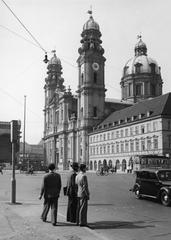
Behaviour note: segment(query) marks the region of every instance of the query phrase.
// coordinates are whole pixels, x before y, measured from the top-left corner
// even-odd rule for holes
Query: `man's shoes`
[[[88,227],[88,225],[86,224],[81,224],[78,226],[83,227]]]
[[[57,224],[56,223],[52,223],[53,226],[57,226]]]
[[[46,222],[46,219],[43,219],[41,216],[41,220],[44,222]]]

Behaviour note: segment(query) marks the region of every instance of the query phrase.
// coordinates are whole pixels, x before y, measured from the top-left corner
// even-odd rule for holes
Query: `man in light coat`
[[[78,199],[77,214],[77,225],[81,226],[79,227],[86,226],[87,226],[87,218],[88,202],[90,194],[89,195],[88,182],[87,177],[85,173],[86,173],[86,165],[84,164],[80,164],[80,171],[78,175],[76,177],[76,183],[78,186],[78,190],[77,195]]]

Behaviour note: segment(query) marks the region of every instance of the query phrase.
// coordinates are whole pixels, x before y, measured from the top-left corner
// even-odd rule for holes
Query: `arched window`
[[[136,63],[135,66],[135,72],[136,74],[140,73],[141,67],[142,64],[138,63]]]

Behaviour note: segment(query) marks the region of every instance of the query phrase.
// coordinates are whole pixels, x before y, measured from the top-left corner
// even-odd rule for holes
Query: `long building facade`
[[[132,154],[147,154],[152,153],[163,154],[170,153],[169,147],[166,148],[165,142],[169,143],[169,139],[170,130],[165,127],[169,125],[169,114],[165,113],[163,118],[163,112],[164,105],[170,101],[170,94],[162,96],[162,85],[161,70],[156,61],[147,56],[147,47],[140,37],[134,49],[135,54],[134,57],[127,61],[123,69],[123,75],[120,81],[122,97],[120,100],[106,98],[105,77],[105,63],[104,50],[102,46],[101,34],[99,24],[95,21],[90,10],[90,16],[87,22],[83,25],[83,29],[81,35],[81,46],[78,50],[79,55],[77,60],[78,68],[78,87],[75,95],[71,93],[71,89],[65,87],[62,75],[62,67],[60,59],[57,57],[55,51],[53,56],[49,61],[47,67],[47,75],[44,88],[45,94],[44,121],[44,151],[46,163],[53,162],[60,168],[64,169],[68,169],[70,163],[75,161],[80,163],[83,162],[87,164],[91,170],[96,170],[99,164],[105,161],[117,166],[122,172],[126,170]],[[160,98],[165,100],[158,101],[163,104],[157,114],[154,105],[155,101]]]

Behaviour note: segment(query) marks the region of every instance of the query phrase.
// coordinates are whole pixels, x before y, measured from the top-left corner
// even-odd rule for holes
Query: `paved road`
[[[88,239],[131,240],[151,240],[155,239],[162,240],[171,240],[171,207],[165,207],[155,201],[147,200],[136,200],[133,193],[129,191],[134,181],[134,177],[130,174],[116,174],[108,176],[97,176],[93,173],[87,173],[89,181],[89,186],[91,194],[89,203],[88,216],[88,220],[90,227],[84,234],[88,236],[92,236],[92,238],[88,237]],[[41,182],[43,174],[37,174],[33,176],[29,176],[22,174],[16,174],[17,190],[17,194],[16,199],[18,203],[21,203],[28,207],[28,211],[21,213],[22,217],[26,217],[31,214],[39,217],[41,210],[42,201],[38,200]],[[11,187],[10,177],[9,172],[0,176],[0,202],[7,203],[10,201]],[[67,198],[61,194],[59,205],[59,220],[65,224],[66,206]],[[66,174],[61,172],[63,184],[64,186],[66,182]],[[15,207],[17,213],[20,208],[20,204]],[[64,238],[67,239],[82,239],[77,237]]]

